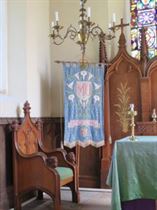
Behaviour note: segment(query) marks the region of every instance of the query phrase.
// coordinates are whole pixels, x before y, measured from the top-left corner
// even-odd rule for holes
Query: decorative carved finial
[[[128,22],[127,24],[124,24],[123,19],[122,17],[121,19],[121,23],[118,25],[116,26],[119,27],[121,29],[121,33],[119,41],[119,48],[125,48],[126,44],[126,41],[124,33],[124,27],[129,26]]]
[[[26,101],[23,108],[24,112],[25,115],[30,114],[30,109],[31,109],[30,105],[28,101]]]
[[[106,46],[105,34],[101,34],[101,38],[99,44],[99,53],[100,51],[99,56],[100,54],[99,61],[101,63],[107,63],[108,61],[107,62],[108,58],[107,60]]]
[[[112,30],[115,34],[116,31],[120,29],[121,31],[119,42],[119,47],[120,49],[125,48],[126,44],[126,41],[124,33],[124,27],[129,26],[129,24],[128,23],[124,23],[123,20],[123,18],[121,18],[121,21],[119,25],[115,25],[115,24],[109,29]]]
[[[121,49],[126,48],[126,41],[124,33],[121,33],[119,40],[119,48]]]
[[[119,25],[115,25],[115,24],[109,29],[111,30],[115,33],[117,30],[121,29],[121,35],[124,31],[124,27],[129,26],[129,23],[125,23],[123,22],[123,18],[121,18],[121,21]]]
[[[141,54],[140,58],[142,67],[143,75],[147,74],[146,73],[146,67],[148,60],[148,47],[146,38],[146,34],[147,28],[143,27],[141,30],[141,49],[140,56]]]
[[[125,24],[123,21],[123,18],[121,18],[121,23],[119,24],[119,28],[121,28],[121,33],[125,32],[123,31],[124,29],[124,27],[129,26],[129,23]]]

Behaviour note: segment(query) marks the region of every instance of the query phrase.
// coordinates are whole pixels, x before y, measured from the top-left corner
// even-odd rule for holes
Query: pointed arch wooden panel
[[[141,83],[140,81],[142,76],[141,65],[140,61],[132,57],[127,53],[125,43],[126,43],[124,33],[123,35],[123,31],[120,36],[119,43],[119,50],[117,56],[111,61],[111,65],[107,70],[105,80],[105,122],[105,135],[106,139],[104,148],[103,149],[103,157],[101,163],[101,186],[107,187],[103,183],[107,176],[111,158],[112,154],[112,150],[114,145],[114,142],[122,137],[130,135],[129,126],[128,111],[130,102],[135,104],[135,109],[139,112],[136,120],[141,121],[142,117],[141,106]]]
[[[108,97],[109,105],[110,109],[106,111],[109,112],[110,124],[110,133],[112,141],[114,141],[125,136],[129,134],[129,127],[128,110],[130,102],[135,104],[135,108],[138,112],[137,120],[140,121],[141,119],[141,93],[140,89],[141,89],[140,85],[141,73],[139,69],[139,64],[138,66],[137,61],[130,57],[126,52],[127,51],[122,51],[114,62],[108,70],[106,77],[106,81],[108,85],[109,93]]]

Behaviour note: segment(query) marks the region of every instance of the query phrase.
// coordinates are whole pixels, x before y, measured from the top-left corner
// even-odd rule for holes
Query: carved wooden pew
[[[61,210],[61,204],[60,187],[64,185],[69,186],[72,192],[72,198],[73,202],[79,202],[79,191],[78,189],[79,185],[78,172],[74,154],[72,153],[67,154],[65,150],[61,149],[50,151],[44,148],[42,136],[42,127],[40,122],[33,123],[30,117],[30,106],[27,101],[24,105],[24,119],[21,125],[15,121],[12,123],[13,133],[13,158],[14,192],[14,206],[15,210],[21,210],[21,199],[23,195],[27,192],[34,190],[38,190],[38,198],[42,199],[42,192],[45,192],[50,195],[54,202],[54,210]]]

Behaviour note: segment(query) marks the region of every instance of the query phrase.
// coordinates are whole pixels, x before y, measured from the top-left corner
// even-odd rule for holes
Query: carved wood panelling
[[[8,198],[6,182],[6,165],[5,158],[7,153],[6,152],[5,135],[5,130],[4,125],[0,125],[0,209],[8,209],[9,201],[8,203]]]
[[[153,135],[151,136],[157,135],[157,122],[137,122],[136,125],[136,135]]]
[[[141,135],[157,135],[157,127],[155,122],[151,122],[151,115],[154,108],[157,110],[157,96],[156,98],[157,90],[157,56],[150,60],[148,60],[148,55],[146,39],[145,34],[145,29],[142,29],[141,42],[141,58],[142,59],[138,60],[132,57],[127,53],[125,43],[125,37],[122,30],[120,35],[119,44],[119,50],[115,58],[111,61],[111,65],[108,67],[105,79],[105,126],[106,144],[104,147],[103,151],[101,180],[105,179],[107,175],[110,162],[112,154],[112,150],[114,145],[114,141],[126,136],[130,135],[130,131],[127,132],[128,128],[127,111],[127,106],[129,110],[129,104],[133,103],[138,114],[135,118],[136,126],[136,134]]]
[[[140,106],[140,81],[139,83],[140,76],[139,72],[130,67],[130,63],[126,61],[127,62],[122,61],[117,67],[114,73],[110,75],[109,80],[109,91],[110,111],[110,115],[111,133],[112,141],[121,138],[127,134],[128,128],[128,123],[127,118],[128,108],[130,103],[134,103],[136,108],[138,112],[138,117],[139,121],[141,119]],[[110,69],[108,69],[109,73]]]
[[[85,148],[80,148],[80,186],[98,188],[100,188],[100,182],[101,164],[101,156],[102,158],[101,152],[101,148],[96,148],[92,146],[89,146]]]
[[[44,120],[43,127],[43,136],[44,141],[43,143],[45,147],[51,150],[57,147],[61,147],[61,140],[63,140],[63,131],[64,133],[63,126],[63,119],[61,118],[46,118],[48,119]]]

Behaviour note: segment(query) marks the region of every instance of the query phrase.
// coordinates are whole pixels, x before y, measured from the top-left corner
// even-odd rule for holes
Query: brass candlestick
[[[134,104],[130,104],[130,109],[128,113],[131,118],[131,125],[130,123],[131,131],[131,136],[128,138],[132,141],[135,141],[136,140],[135,133],[135,116],[137,115],[137,111],[134,110]]]
[[[156,113],[156,109],[154,107],[152,114],[153,123],[154,122],[156,122],[157,117]]]

